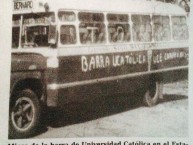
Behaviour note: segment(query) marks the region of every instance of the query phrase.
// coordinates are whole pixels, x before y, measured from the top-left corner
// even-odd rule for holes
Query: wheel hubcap
[[[34,106],[31,100],[27,98],[23,97],[21,98],[20,98],[16,101],[15,106],[14,106],[11,114],[13,125],[19,130],[25,130],[29,128],[33,120],[34,114]]]

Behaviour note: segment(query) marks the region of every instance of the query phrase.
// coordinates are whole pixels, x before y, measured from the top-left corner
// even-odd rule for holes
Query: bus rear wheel
[[[41,110],[40,103],[36,94],[32,91],[28,89],[27,89],[25,90],[24,90],[20,93],[18,95],[12,105],[10,111],[9,131],[9,135],[13,138],[24,138],[29,137],[35,134],[38,128],[40,122]]]
[[[145,105],[150,107],[155,106],[158,102],[159,99],[162,94],[161,90],[162,92],[161,86],[162,88],[162,83],[154,81],[153,82],[149,82],[151,83],[149,84],[144,96],[144,103]]]

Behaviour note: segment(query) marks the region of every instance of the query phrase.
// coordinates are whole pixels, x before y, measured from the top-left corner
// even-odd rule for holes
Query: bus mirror
[[[51,44],[56,44],[57,38],[57,36],[56,25],[51,25],[49,26],[49,30],[48,43]]]

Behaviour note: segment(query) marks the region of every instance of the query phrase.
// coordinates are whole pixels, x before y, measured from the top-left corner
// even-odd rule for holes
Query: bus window
[[[26,48],[27,47],[46,47],[50,45],[48,41],[49,32],[50,24],[51,26],[53,22],[54,24],[55,18],[53,14],[54,13],[39,13],[41,14],[37,14],[31,15],[33,14],[28,15],[24,15],[23,21],[22,36],[21,40],[22,46],[22,47]]]
[[[171,38],[170,21],[168,16],[155,16],[157,15],[153,16],[154,33],[154,37],[155,41],[169,41]]]
[[[13,27],[12,30],[12,48],[18,48],[19,46],[19,38],[20,28],[18,27]]]
[[[49,26],[32,26],[30,27],[24,27],[24,35],[22,37],[22,41],[23,47],[36,47],[49,46],[48,41],[48,30]]]
[[[106,41],[106,36],[104,20],[104,15],[101,13],[92,13],[80,12],[78,16],[81,22],[79,26],[80,38],[80,42],[83,44],[90,44],[101,43],[105,43]]]
[[[62,25],[60,29],[60,42],[63,44],[75,44],[76,42],[76,31],[75,26],[71,25]]]
[[[20,31],[20,16],[13,16],[12,24],[13,22],[12,27],[12,48],[18,48],[19,47],[19,43]]]
[[[101,13],[91,13],[83,12],[79,12],[78,16],[80,21],[83,22],[91,22],[89,21],[96,22],[104,22],[104,15]]]
[[[64,11],[59,11],[58,16],[60,21],[64,22],[69,21],[67,22],[71,22],[75,21],[76,17],[75,18],[75,13],[74,12]]]
[[[128,23],[129,17],[127,14],[107,14],[107,18],[109,23],[108,27],[109,39],[110,42],[115,42],[113,43],[120,42],[129,42],[130,40],[130,32],[129,27],[130,27]]]
[[[174,16],[172,17],[173,31],[173,39],[176,40],[187,40],[188,38],[188,28],[186,22],[186,17],[182,16]]]
[[[133,39],[134,41],[145,42],[150,42],[152,39],[152,27],[150,23],[151,23],[151,20],[149,15],[132,15],[132,19],[133,25],[132,29],[133,35]]]

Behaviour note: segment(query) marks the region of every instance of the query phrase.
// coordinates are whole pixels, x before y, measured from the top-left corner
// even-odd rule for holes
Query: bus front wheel
[[[149,84],[144,96],[144,104],[147,106],[152,107],[150,106],[155,106],[158,102],[159,98],[162,97],[162,92],[163,84],[159,82],[153,81],[154,82],[150,82],[150,84]]]
[[[38,128],[40,121],[41,109],[39,100],[36,94],[32,91],[28,89],[22,91],[15,98],[10,110],[9,133],[12,138],[21,138],[30,137],[30,136],[35,134]]]

